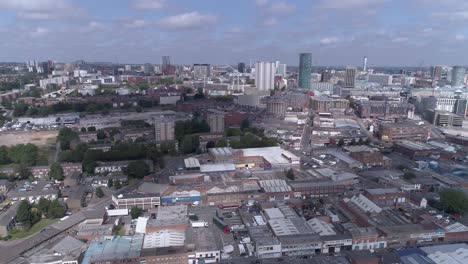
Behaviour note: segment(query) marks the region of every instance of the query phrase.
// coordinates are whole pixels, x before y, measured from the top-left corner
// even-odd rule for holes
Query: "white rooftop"
[[[260,186],[268,193],[281,192],[288,192],[292,190],[290,186],[287,184],[285,180],[261,180],[263,181],[259,181]]]
[[[231,171],[235,171],[235,165],[232,163],[218,163],[214,164],[206,164],[200,165],[200,170],[202,173],[219,172]]]
[[[267,208],[264,210],[269,219],[278,219],[285,218],[285,216],[281,211],[279,208]]]
[[[287,150],[284,150],[278,146],[276,147],[251,148],[241,149],[244,156],[261,156],[272,165],[276,165],[289,164],[293,161],[297,161],[297,162],[301,159],[295,155]]]
[[[138,217],[136,226],[135,233],[145,234],[146,232],[146,228],[148,220],[148,218],[142,217]]]
[[[143,244],[143,248],[159,248],[170,247],[183,246],[185,242],[185,232],[177,230],[169,230],[161,230],[157,232],[151,233],[145,235]]]
[[[195,168],[200,167],[200,163],[199,160],[193,157],[189,157],[191,158],[184,159],[184,163],[186,168]]]

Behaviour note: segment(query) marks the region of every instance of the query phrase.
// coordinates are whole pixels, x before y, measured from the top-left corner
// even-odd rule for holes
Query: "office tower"
[[[357,70],[355,67],[347,67],[345,73],[345,88],[354,88],[355,86],[355,82]]]
[[[193,75],[195,79],[203,79],[210,76],[211,74],[211,69],[210,64],[194,64],[193,67]]]
[[[331,73],[328,71],[322,71],[321,78],[321,82],[329,82],[331,79]]]
[[[238,67],[237,68],[238,72],[243,73],[247,72],[246,71],[246,68],[245,63],[241,62],[242,63],[238,63]]]
[[[299,88],[306,89],[310,89],[311,87],[311,82],[312,62],[312,57],[311,53],[300,53],[299,64],[299,83],[298,81]]]
[[[386,86],[391,85],[393,80],[393,76],[388,74],[370,74],[368,80],[368,82],[376,83],[381,85],[382,86]]]
[[[274,77],[276,70],[275,63],[271,62],[256,62],[255,67],[255,81],[257,89],[257,90],[261,91],[270,90],[274,89]]]
[[[167,121],[155,120],[155,138],[156,142],[174,140],[175,138],[175,123],[172,121]]]
[[[282,64],[278,62],[276,64],[276,75],[281,75],[279,76],[285,77],[286,75],[286,64]]]
[[[366,72],[367,70],[367,58],[368,57],[364,56],[363,61],[363,71]]]
[[[442,75],[442,66],[431,66],[431,76],[433,80],[440,80]]]
[[[152,71],[152,65],[149,63],[144,63],[146,64],[142,65],[142,69],[144,73],[151,73]]]
[[[225,118],[224,114],[220,113],[208,113],[207,116],[207,123],[209,124],[210,128],[210,132],[224,133],[225,123]]]
[[[465,68],[464,68],[460,66],[454,66],[452,69],[452,74],[451,85],[454,86],[463,86],[466,72]]]

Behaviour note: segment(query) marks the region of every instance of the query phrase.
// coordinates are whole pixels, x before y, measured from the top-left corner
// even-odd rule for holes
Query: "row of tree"
[[[32,205],[26,200],[21,201],[16,214],[16,220],[22,224],[24,228],[28,229],[42,218],[44,217],[52,219],[59,218],[63,217],[65,213],[65,209],[58,200],[51,201],[42,197],[37,204]]]
[[[33,166],[43,162],[39,160],[39,152],[38,147],[32,144],[18,144],[10,147],[4,146],[0,146],[0,165],[10,164],[13,163],[18,164],[22,164],[26,166]]]

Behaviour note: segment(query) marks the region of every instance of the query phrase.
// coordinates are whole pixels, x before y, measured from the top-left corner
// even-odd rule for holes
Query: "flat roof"
[[[243,153],[244,156],[260,156],[262,157],[272,165],[290,164],[291,163],[289,159],[288,158],[292,160],[297,160],[301,159],[289,151],[285,150],[278,146],[274,147],[253,148],[241,149]]]
[[[432,150],[436,148],[428,144],[422,142],[405,140],[403,140],[395,142],[395,144],[412,150]]]
[[[403,193],[397,188],[375,188],[373,189],[366,189],[366,193],[367,192],[374,195],[380,195],[396,193]]]
[[[285,180],[263,180],[259,181],[260,186],[264,189],[264,191],[268,193],[281,192],[288,192],[292,190],[292,189],[287,183]]]
[[[82,264],[88,264],[101,261],[122,259],[137,258],[139,257],[143,242],[144,234],[139,234],[131,236],[117,236],[110,240],[104,239],[91,243],[88,248],[86,252],[82,261]]]
[[[184,159],[184,163],[186,168],[198,168],[200,167],[200,163],[199,160],[193,157],[189,157],[191,158]]]
[[[216,172],[235,171],[236,169],[235,165],[232,163],[217,163],[213,164],[204,164],[200,165],[200,172],[205,173]]]
[[[161,231],[146,234],[144,238],[143,247],[144,249],[149,248],[155,248],[174,247],[183,246],[185,243],[185,231],[175,230],[170,230],[166,229]]]

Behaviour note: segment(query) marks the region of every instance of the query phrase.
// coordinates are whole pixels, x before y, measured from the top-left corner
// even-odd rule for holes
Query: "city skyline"
[[[12,61],[21,62],[32,59],[43,60],[49,59],[67,62],[77,60],[129,63],[161,63],[161,56],[170,55],[174,64],[187,64],[207,62],[214,64],[233,64],[251,59],[266,61],[280,61],[290,65],[298,65],[298,53],[309,52],[313,55],[313,66],[349,65],[360,66],[364,56],[368,56],[368,67],[379,66],[426,66],[439,64],[454,65],[464,65],[468,58],[464,53],[468,40],[465,28],[468,6],[464,1],[452,0],[441,3],[427,0],[397,1],[376,0],[314,1],[283,1],[279,0],[235,1],[206,1],[202,3],[187,1],[141,0],[109,1],[37,0],[0,1],[0,32],[8,37],[2,43],[1,61]]]

